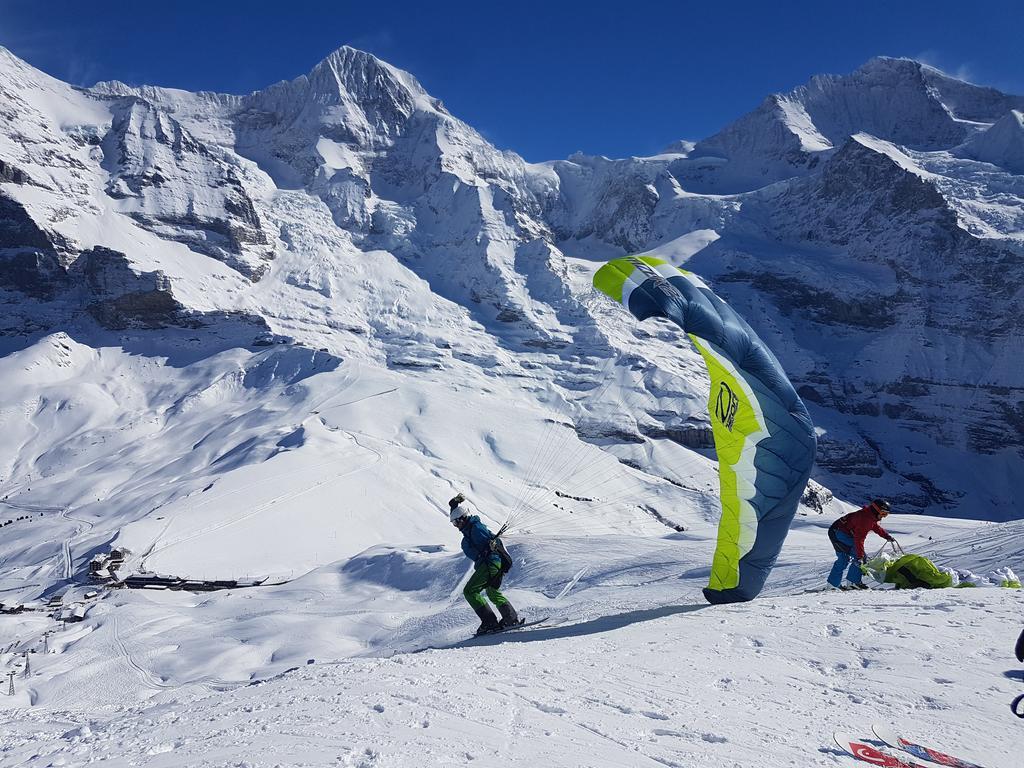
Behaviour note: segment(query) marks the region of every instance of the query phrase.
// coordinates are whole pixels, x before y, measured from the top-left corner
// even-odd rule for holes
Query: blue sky
[[[35,66],[66,81],[86,85],[105,79],[242,94],[307,72],[328,53],[344,43],[369,51],[411,72],[457,116],[467,121],[500,147],[515,150],[531,161],[563,158],[577,150],[616,157],[654,153],[675,139],[705,137],[758,104],[767,94],[803,83],[814,73],[847,73],[874,55],[913,56],[975,82],[1024,94],[1024,1],[985,2],[894,0],[699,3],[638,0],[573,2],[422,0],[244,2],[177,0],[165,3],[64,0],[0,0],[0,43]]]

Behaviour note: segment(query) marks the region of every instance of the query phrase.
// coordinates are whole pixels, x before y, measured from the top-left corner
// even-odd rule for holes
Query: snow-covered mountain
[[[768,750],[778,763],[835,764],[809,720],[919,713],[920,732],[962,744],[987,733],[983,758],[1007,753],[1010,738],[996,720],[1010,683],[987,680],[953,719],[941,717],[982,672],[998,678],[1000,634],[1016,608],[1009,590],[929,594],[882,613],[870,595],[849,607],[804,591],[821,583],[828,565],[827,523],[871,495],[891,495],[901,512],[890,527],[907,547],[961,569],[1023,568],[1017,500],[1024,463],[1024,375],[1020,369],[1024,236],[1021,98],[959,81],[911,60],[874,59],[852,75],[818,77],[700,142],[679,141],[656,157],[584,157],[534,164],[492,146],[405,73],[366,53],[342,47],[306,75],[242,97],[111,83],[72,88],[0,48],[0,604],[30,609],[0,620],[0,665],[21,675],[4,708],[34,706],[2,719],[0,764],[69,764],[118,750],[123,763],[161,765],[297,761],[371,766],[421,762],[489,764],[495,754],[532,766],[572,753],[584,764],[632,765],[638,753],[665,765],[755,764],[772,729],[804,733]],[[691,616],[710,563],[719,510],[704,364],[673,325],[636,322],[589,287],[604,259],[645,250],[699,273],[746,317],[780,357],[819,426],[819,455],[815,507],[803,507],[763,601]],[[466,568],[443,502],[459,489],[495,525],[511,516],[509,594],[522,609],[560,622],[507,654],[486,648],[404,654],[457,641],[472,629],[458,586]],[[266,587],[213,592],[95,589],[89,581],[89,561],[125,549],[120,572],[197,579],[262,578]],[[497,725],[481,747],[446,717],[473,710]],[[690,666],[685,684],[676,664],[607,667],[607,658],[681,658]],[[907,615],[947,647],[912,646]],[[371,725],[401,736],[386,749],[367,735]],[[519,679],[540,668],[551,689],[538,692]],[[743,656],[740,675],[725,668],[724,653]],[[861,629],[847,634],[834,617],[845,612]],[[610,693],[594,698],[590,675],[601,676]],[[757,709],[721,719],[735,700]],[[302,732],[302,756],[283,734]],[[494,685],[493,670],[510,660],[509,673]],[[533,746],[513,752],[508,733]]]
[[[200,339],[222,335],[225,322],[261,339],[285,340],[399,370],[434,369],[456,381],[481,375],[528,382],[526,391],[555,392],[623,355],[636,370],[616,391],[632,402],[613,431],[627,442],[670,433],[704,445],[703,376],[671,330],[641,331],[590,293],[588,277],[601,258],[652,249],[703,274],[765,334],[809,402],[822,433],[818,478],[846,496],[893,495],[904,509],[994,519],[1014,518],[1024,435],[1019,365],[1024,183],[1020,174],[1023,98],[965,83],[909,59],[874,59],[850,76],[819,76],[788,94],[778,94],[713,137],[654,157],[616,160],[580,156],[535,166],[495,148],[427,93],[411,75],[347,46],[326,57],[310,74],[243,97],[106,83],[82,90],[53,80],[5,51],[1,53],[0,198],[5,334],[12,349],[59,330],[96,347],[95,329],[203,328]],[[573,421],[609,421],[600,403],[588,402]]]

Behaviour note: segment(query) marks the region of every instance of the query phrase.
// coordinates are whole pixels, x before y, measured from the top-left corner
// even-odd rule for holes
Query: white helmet
[[[449,517],[451,522],[453,523],[463,517],[467,516],[468,513],[464,510],[458,505],[457,505],[450,508],[450,512]]]
[[[460,505],[466,500],[463,494],[459,493],[449,501],[450,513],[450,521],[454,523],[454,522],[468,514],[465,510],[461,509]]]

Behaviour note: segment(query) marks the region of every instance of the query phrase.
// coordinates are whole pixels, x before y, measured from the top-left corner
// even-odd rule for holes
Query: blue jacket
[[[474,515],[467,518],[467,522],[461,531],[463,536],[461,547],[466,556],[479,566],[488,560],[497,563],[501,562],[500,556],[492,550],[490,544],[494,536],[481,521],[479,516]]]

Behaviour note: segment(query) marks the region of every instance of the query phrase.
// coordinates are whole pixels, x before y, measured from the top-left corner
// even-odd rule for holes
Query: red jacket
[[[837,520],[835,524],[836,528],[847,533],[854,540],[857,556],[861,559],[865,558],[864,542],[867,534],[872,531],[886,540],[892,540],[891,536],[880,525],[874,511],[868,505]]]

